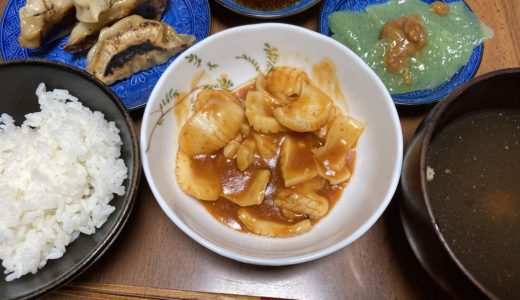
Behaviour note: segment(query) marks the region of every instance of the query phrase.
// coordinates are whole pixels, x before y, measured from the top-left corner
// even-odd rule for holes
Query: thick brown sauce
[[[236,159],[226,159],[221,149],[214,155],[200,155],[192,158],[194,171],[200,177],[211,177],[211,170],[216,170],[224,192],[236,194],[244,190],[255,173],[260,170],[269,170],[271,174],[269,183],[265,191],[264,201],[259,205],[250,206],[245,208],[251,215],[260,219],[273,221],[285,224],[294,224],[309,217],[295,214],[293,218],[287,218],[278,207],[273,204],[278,191],[285,189],[284,182],[278,160],[281,145],[284,138],[289,135],[307,145],[298,154],[292,163],[304,169],[314,167],[315,162],[311,159],[312,155],[311,150],[324,144],[314,133],[301,133],[291,132],[274,134],[269,135],[276,140],[277,154],[274,158],[266,160],[257,154],[253,163],[243,172],[238,169]],[[240,206],[221,196],[217,201],[201,201],[207,210],[220,222],[238,231],[250,232],[239,220],[237,212]],[[338,201],[344,188],[348,182],[337,185],[331,185],[327,180],[324,186],[317,193],[329,200],[329,211]],[[244,101],[248,91],[255,87],[251,83],[234,92],[240,101]],[[349,170],[353,171],[356,155],[356,151],[354,147],[348,154],[347,163]],[[313,225],[321,219],[310,219]]]
[[[426,34],[420,17],[412,15],[413,16],[405,16],[390,20],[383,27],[380,33],[380,38],[387,38],[387,43],[384,58],[384,62],[389,72],[400,72],[405,70],[410,58],[418,54],[421,49],[426,45]],[[412,79],[409,72],[404,72],[404,81],[407,85],[412,83]]]
[[[444,16],[448,14],[449,12],[449,5],[446,3],[438,1],[431,3],[432,11],[435,13],[439,15]]]
[[[299,1],[296,0],[234,0],[239,4],[253,9],[260,10],[275,10],[285,8],[290,6]]]

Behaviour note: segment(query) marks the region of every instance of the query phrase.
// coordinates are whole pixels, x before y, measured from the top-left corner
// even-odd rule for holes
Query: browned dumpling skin
[[[80,21],[87,22],[91,23],[98,22],[99,15],[103,12],[109,9],[115,1],[111,0],[72,0],[72,1],[76,8],[76,18]]]
[[[87,71],[95,76],[106,84],[111,84],[118,80],[124,79],[135,73],[166,62],[171,57],[190,46],[194,42],[195,37],[191,35],[177,34],[174,29],[165,23],[153,20],[148,20],[136,15],[132,15],[117,22],[112,26],[101,31],[98,42],[94,46],[89,52],[87,58]]]
[[[111,25],[117,21],[123,18],[134,14],[139,15],[146,19],[154,19],[159,20],[167,4],[167,0],[114,0],[108,9],[100,13],[96,22],[85,22],[81,21],[76,24],[72,30],[71,34],[67,43],[64,48],[67,51],[76,52],[84,50],[89,48],[95,44],[101,30],[106,27]]]
[[[21,32],[19,38],[20,46],[24,48],[38,48],[45,42],[51,41],[61,37],[68,33],[75,21],[74,14],[75,10],[71,0],[27,0],[26,5],[20,9],[19,13]]]

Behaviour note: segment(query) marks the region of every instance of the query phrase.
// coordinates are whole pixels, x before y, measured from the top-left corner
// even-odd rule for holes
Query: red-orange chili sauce
[[[239,4],[253,9],[260,10],[275,10],[285,8],[290,6],[299,1],[296,0],[234,0]]]
[[[192,158],[195,171],[198,176],[205,176],[209,170],[217,170],[223,191],[233,191],[238,192],[245,188],[248,182],[258,170],[269,170],[271,174],[263,202],[259,205],[245,207],[251,215],[261,219],[275,221],[284,224],[294,224],[309,217],[302,214],[293,214],[292,218],[287,218],[278,207],[273,204],[278,191],[285,188],[280,166],[278,160],[283,139],[288,135],[299,140],[306,140],[306,149],[302,149],[296,157],[297,163],[301,164],[302,168],[314,166],[311,149],[322,146],[323,142],[313,133],[284,132],[270,135],[277,141],[276,157],[266,160],[257,154],[253,163],[243,172],[239,170],[235,158],[229,159],[224,156],[222,150],[213,155],[200,155]],[[250,232],[239,220],[237,211],[241,207],[225,198],[221,197],[216,201],[201,201],[207,210],[220,222],[238,231]],[[329,211],[339,199],[344,188],[349,182],[331,186],[327,180],[324,186],[317,193],[329,200]],[[250,84],[235,92],[235,96],[243,102],[247,94],[254,86]],[[356,151],[354,147],[348,154],[347,167],[353,172],[356,155]],[[311,219],[313,225],[320,219]]]

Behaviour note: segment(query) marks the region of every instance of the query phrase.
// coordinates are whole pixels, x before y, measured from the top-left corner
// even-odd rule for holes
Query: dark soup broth
[[[445,241],[456,257],[475,279],[500,298],[520,298],[520,111],[511,109],[490,109],[464,115],[453,121],[434,136],[428,150],[427,159],[427,168],[428,178],[427,191],[435,221]]]

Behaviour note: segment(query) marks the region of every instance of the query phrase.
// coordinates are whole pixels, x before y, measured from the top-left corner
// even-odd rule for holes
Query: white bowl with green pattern
[[[168,67],[154,89],[145,109],[141,130],[141,150],[145,174],[155,198],[168,217],[184,232],[203,246],[221,255],[243,262],[262,265],[289,265],[317,259],[341,249],[354,241],[371,228],[387,207],[395,192],[400,175],[403,148],[400,122],[392,99],[382,83],[370,68],[351,51],[331,38],[300,27],[283,24],[270,23],[237,27],[216,34],[200,42],[189,49]],[[325,58],[329,58],[336,67],[338,80],[347,103],[335,103],[341,107],[348,107],[349,113],[366,124],[366,128],[358,143],[355,170],[350,182],[343,192],[340,199],[327,215],[308,232],[298,236],[283,238],[271,238],[235,231],[216,220],[199,201],[186,194],[179,188],[175,176],[175,164],[178,147],[177,137],[180,129],[172,108],[184,93],[206,87],[233,88],[242,85],[273,66],[286,65],[303,68],[310,73],[313,65]],[[193,77],[201,79],[193,86]]]

